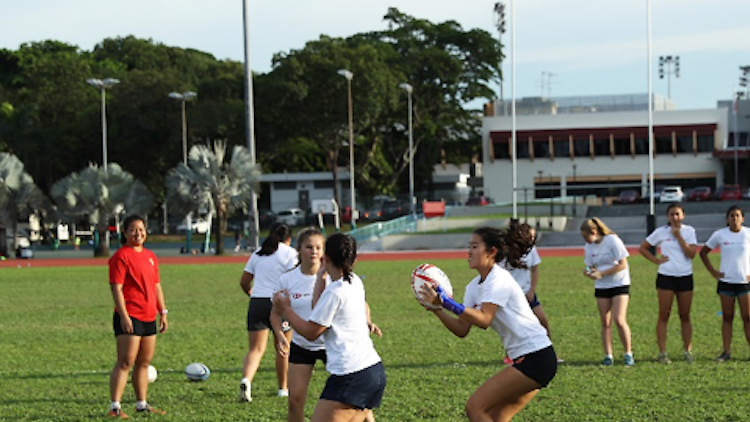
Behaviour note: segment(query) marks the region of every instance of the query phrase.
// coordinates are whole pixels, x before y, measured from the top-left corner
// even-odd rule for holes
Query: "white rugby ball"
[[[154,382],[157,378],[158,374],[156,369],[153,365],[149,365],[147,370],[148,374],[148,382],[150,383]]]
[[[188,365],[185,370],[185,374],[189,381],[203,381],[208,379],[210,375],[210,371],[208,367],[204,364],[195,362]]]
[[[438,309],[438,307],[427,303],[422,299],[421,288],[424,284],[428,284],[435,288],[439,286],[451,297],[453,296],[453,291],[451,283],[446,274],[439,268],[431,264],[425,263],[416,267],[412,273],[411,282],[414,295],[419,302],[430,309]]]

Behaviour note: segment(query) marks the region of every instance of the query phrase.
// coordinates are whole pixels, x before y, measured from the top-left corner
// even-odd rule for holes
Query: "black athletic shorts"
[[[656,289],[669,290],[677,292],[686,291],[692,291],[694,287],[693,275],[681,276],[674,276],[659,274],[658,273],[656,281]]]
[[[514,359],[512,366],[528,377],[540,384],[542,388],[546,387],[555,376],[557,371],[557,357],[552,345],[545,348]]]
[[[320,398],[327,400],[334,401],[350,405],[360,409],[371,409],[379,407],[381,403],[383,394],[386,384],[386,376],[382,361],[362,370],[350,374],[342,375],[331,375],[328,379]]]
[[[271,329],[270,317],[272,306],[272,298],[251,298],[249,303],[246,326],[248,331],[259,331]],[[288,321],[282,320],[282,331],[286,333],[292,329]]]
[[[730,283],[719,281],[717,283],[717,293],[720,294],[731,297],[738,297],[746,295],[750,293],[750,284],[746,283]]]
[[[327,361],[326,354],[324,349],[316,351],[308,350],[292,342],[290,347],[289,362],[291,364],[298,364],[315,365],[316,361],[319,360],[325,364]]]
[[[595,289],[595,297],[600,298],[612,298],[616,296],[623,295],[629,295],[629,285],[627,286],[621,286],[613,288],[605,289]]]
[[[133,333],[126,333],[122,330],[121,323],[121,318],[118,312],[113,312],[113,329],[115,336],[124,335],[132,335],[144,337],[156,335],[157,333],[157,326],[156,321],[144,322],[132,317],[131,318],[133,326]]]

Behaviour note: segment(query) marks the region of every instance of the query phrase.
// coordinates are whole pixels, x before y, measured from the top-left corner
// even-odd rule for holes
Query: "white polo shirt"
[[[480,276],[475,277],[466,287],[463,305],[480,310],[482,303],[491,303],[499,306],[491,322],[490,326],[500,337],[507,354],[512,359],[540,350],[552,345],[546,331],[532,311],[524,294],[520,287],[507,270],[495,264],[483,283]]]
[[[601,272],[605,271],[613,267],[621,260],[630,255],[621,239],[617,235],[612,234],[605,235],[600,243],[587,243],[584,248],[584,262],[586,266],[595,267]],[[607,289],[631,285],[629,270],[629,266],[623,270],[611,275],[605,276],[595,282],[595,289]]]
[[[531,288],[531,273],[530,269],[537,266],[541,263],[541,259],[536,247],[534,246],[529,253],[525,255],[521,258],[528,268],[515,268],[510,266],[505,259],[500,262],[500,265],[509,272],[523,290],[524,294],[528,293]]]
[[[312,311],[309,321],[328,328],[322,334],[324,339],[327,359],[326,369],[333,375],[346,375],[365,369],[381,361],[380,357],[374,348],[367,322],[365,292],[361,279],[356,275],[352,273],[350,282],[340,279],[330,282],[322,294]]]
[[[297,263],[297,251],[281,241],[277,251],[270,255],[256,255],[260,248],[254,252],[249,259],[244,269],[244,272],[253,274],[253,278],[251,298],[271,298],[274,292],[278,290],[277,286],[281,275],[293,268]]]
[[[724,273],[724,277],[719,280],[727,283],[744,284],[748,283],[747,276],[750,275],[750,229],[743,226],[738,233],[732,232],[728,227],[715,231],[704,245],[712,249],[720,248],[721,258],[719,272]]]
[[[679,243],[673,234],[670,226],[666,225],[654,230],[645,240],[652,246],[657,246],[661,249],[661,254],[669,260],[659,265],[658,269],[658,273],[664,275],[677,277],[686,276],[693,274],[692,260],[686,256]],[[688,245],[697,245],[697,240],[695,230],[692,226],[682,224],[680,230],[680,234]]]
[[[314,288],[316,281],[316,274],[311,275],[303,274],[299,266],[282,275],[279,282],[278,290],[287,290],[290,300],[292,309],[302,320],[308,320],[312,312],[312,297]],[[292,342],[307,350],[314,351],[319,351],[325,348],[323,336],[318,337],[315,341],[310,341],[294,331],[293,333]],[[326,282],[330,281],[330,277],[326,277]]]

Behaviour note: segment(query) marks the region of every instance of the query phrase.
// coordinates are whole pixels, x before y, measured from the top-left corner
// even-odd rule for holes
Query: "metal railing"
[[[375,222],[366,226],[349,231],[348,234],[355,238],[358,242],[362,242],[377,239],[390,234],[403,233],[411,233],[417,231],[417,220],[421,218],[421,214],[415,215],[410,214],[389,221]]]

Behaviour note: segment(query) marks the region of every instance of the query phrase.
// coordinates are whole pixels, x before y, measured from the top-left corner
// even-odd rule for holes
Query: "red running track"
[[[363,252],[359,254],[358,261],[377,261],[456,259],[464,259],[468,256],[466,250],[426,250],[379,252]],[[0,262],[0,268],[29,267],[62,267],[85,266],[107,266],[108,260],[104,258],[46,258],[42,259],[8,259]],[[246,263],[249,256],[245,255],[219,256],[208,255],[210,256],[190,256],[162,257],[158,259],[160,264],[192,265],[199,264],[214,264],[231,263],[242,264]],[[578,256],[583,257],[583,247],[539,247],[540,257],[573,257]],[[634,255],[638,254],[638,247],[628,247],[630,254]]]

